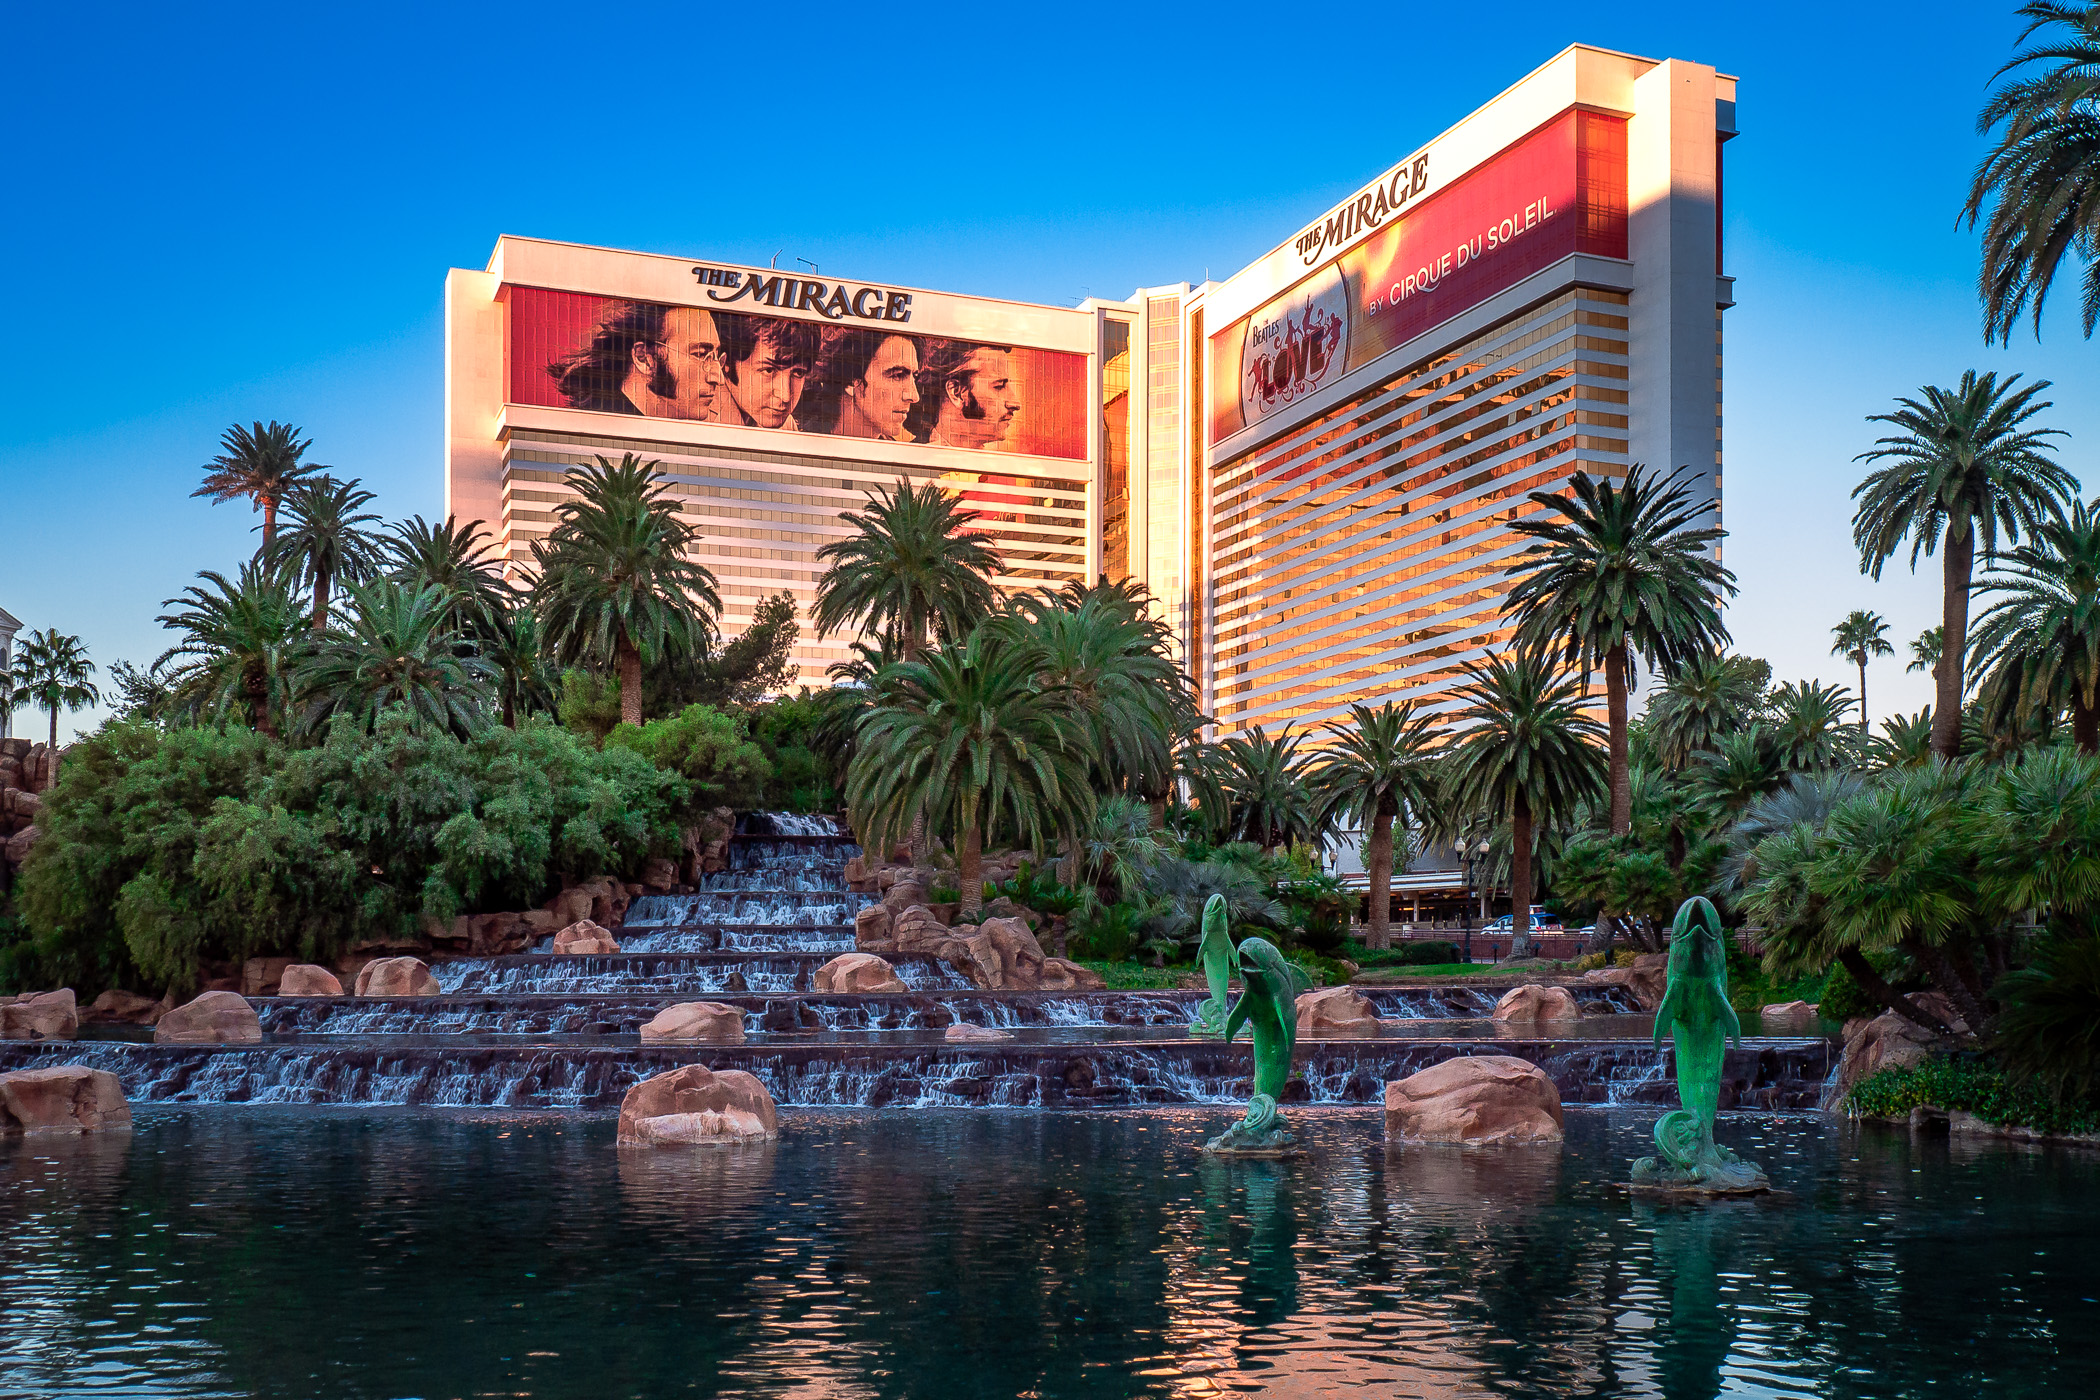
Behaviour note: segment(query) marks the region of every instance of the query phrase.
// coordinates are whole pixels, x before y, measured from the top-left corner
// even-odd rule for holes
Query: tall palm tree
[[[1452,692],[1465,705],[1452,717],[1457,730],[1446,771],[1447,796],[1454,807],[1491,814],[1508,822],[1511,833],[1512,956],[1529,951],[1534,837],[1538,825],[1557,826],[1570,821],[1584,804],[1594,804],[1607,791],[1608,769],[1602,744],[1607,731],[1583,711],[1587,687],[1578,675],[1558,673],[1544,652],[1522,650],[1463,665],[1466,680]]]
[[[446,597],[434,586],[412,589],[388,578],[350,589],[345,628],[324,632],[298,666],[294,676],[294,697],[305,704],[303,723],[310,730],[322,728],[335,715],[350,715],[367,732],[375,727],[382,710],[403,704],[419,721],[463,735],[481,726],[489,699],[491,667],[449,628]]]
[[[212,498],[214,504],[241,498],[250,499],[263,514],[261,556],[268,556],[275,545],[278,505],[290,488],[304,476],[324,468],[301,461],[311,440],[300,438],[298,428],[273,421],[266,426],[258,421],[250,428],[234,425],[222,437],[222,452],[207,465],[203,483],[191,496]]]
[[[1662,765],[1673,772],[1686,768],[1695,754],[1715,749],[1727,736],[1740,732],[1757,710],[1770,677],[1769,663],[1748,657],[1709,653],[1688,660],[1651,695],[1646,715],[1649,732]]]
[[[266,736],[279,734],[278,719],[288,705],[291,673],[309,633],[299,599],[282,572],[250,560],[234,582],[211,570],[199,575],[210,587],[191,586],[180,597],[164,600],[163,606],[179,610],[155,618],[165,627],[182,633],[182,639],[153,662],[156,672],[166,667],[178,709],[194,716],[238,717]]]
[[[1060,693],[1039,683],[1037,658],[987,628],[968,639],[886,667],[877,676],[877,694],[857,725],[845,793],[855,827],[869,849],[887,850],[924,819],[936,835],[951,836],[958,854],[962,910],[972,913],[982,905],[982,855],[988,830],[1003,830],[1039,850],[1053,836],[1087,820],[1093,796],[1087,784],[1083,729]]]
[[[1307,778],[1307,766],[1298,751],[1302,740],[1287,728],[1272,738],[1257,724],[1245,733],[1228,737],[1215,747],[1218,776],[1225,804],[1225,838],[1250,842],[1269,852],[1281,845],[1314,838],[1325,825]]]
[[[1742,730],[1726,736],[1711,750],[1695,753],[1690,770],[1690,780],[1701,801],[1720,814],[1732,816],[1760,797],[1778,788],[1786,779],[1788,771],[1770,733],[1761,725],[1754,723]]]
[[[49,747],[57,749],[57,720],[61,709],[71,712],[100,702],[100,693],[90,679],[95,669],[78,637],[48,629],[32,631],[17,647],[5,679],[9,684],[6,691],[9,708],[31,705],[46,709],[49,714]]]
[[[931,481],[917,487],[900,477],[894,488],[876,487],[864,512],[841,512],[839,517],[854,533],[817,551],[827,570],[819,579],[812,618],[818,638],[849,628],[879,634],[906,661],[916,661],[930,634],[939,639],[961,639],[996,606],[990,578],[1001,566],[989,536],[970,528],[978,516]]]
[[[550,651],[560,663],[614,667],[619,682],[623,723],[641,724],[643,659],[703,652],[721,607],[713,574],[687,557],[699,533],[680,519],[667,487],[661,484],[657,464],[628,453],[616,467],[601,455],[594,464],[570,470],[566,479],[578,498],[561,502],[553,532],[533,546],[539,577],[534,593]]]
[[[557,704],[556,689],[557,679],[548,665],[540,618],[528,607],[522,604],[497,610],[485,628],[478,650],[492,671],[492,681],[504,727],[515,728],[519,714],[554,713]],[[447,606],[456,610],[459,599],[450,597]]]
[[[1980,591],[1998,598],[1979,616],[1971,647],[1970,674],[1984,679],[1978,695],[1992,705],[2027,712],[2069,711],[2074,741],[2082,754],[2100,752],[2100,512],[2083,502],[2074,502],[2066,519],[2042,522],[2030,541],[2000,557],[1998,570],[1985,576]]]
[[[1412,704],[1385,702],[1376,707],[1352,704],[1350,723],[1329,722],[1323,726],[1334,743],[1315,757],[1311,778],[1328,816],[1346,818],[1367,831],[1369,895],[1368,947],[1390,947],[1390,903],[1394,858],[1394,821],[1412,812],[1419,817],[1433,805],[1437,778],[1434,750],[1437,738],[1437,718],[1418,714]]]
[[[1925,671],[1937,678],[1943,643],[1943,628],[1939,624],[1925,629],[1909,645],[1911,660],[1906,666],[1906,673]]]
[[[375,498],[356,478],[343,483],[324,474],[295,481],[285,496],[284,507],[290,518],[290,528],[276,539],[266,558],[290,570],[292,578],[311,585],[313,599],[311,625],[318,630],[325,625],[333,585],[351,585],[363,582],[377,570],[382,559],[379,546],[367,527],[379,523],[378,515],[360,512]]]
[[[1995,552],[2000,530],[2013,540],[2059,514],[2076,483],[2049,455],[2049,438],[2064,435],[2061,430],[2030,426],[2051,403],[2037,399],[2047,380],[2020,388],[2017,374],[2001,384],[1995,375],[1966,371],[1954,390],[1925,385],[1919,399],[1903,398],[1894,412],[1869,417],[1898,429],[1854,460],[1881,464],[1855,490],[1854,540],[1861,553],[1861,569],[1878,581],[1884,564],[1909,538],[1913,572],[1921,556],[1940,552],[1943,578],[1942,655],[1953,662],[1939,667],[1933,712],[1935,753],[1951,761],[1959,750],[1970,587],[1976,551]]]
[[[1703,510],[1687,490],[1688,468],[1661,479],[1635,464],[1621,485],[1577,471],[1566,495],[1534,491],[1528,499],[1544,508],[1543,514],[1511,523],[1510,530],[1537,540],[1506,571],[1515,581],[1503,608],[1516,620],[1519,648],[1557,650],[1571,666],[1603,668],[1607,694],[1611,835],[1625,834],[1630,824],[1627,735],[1630,652],[1643,655],[1669,676],[1694,659],[1717,651],[1730,640],[1719,610],[1719,597],[1736,592],[1734,577],[1712,554],[1726,532],[1692,523]]]
[[[412,588],[435,586],[444,593],[455,630],[478,635],[490,635],[490,627],[513,602],[514,591],[505,581],[492,538],[480,519],[462,523],[449,514],[441,523],[427,522],[419,515],[391,526],[393,537],[385,543],[394,579]]]
[[[1858,727],[1863,742],[1870,733],[1866,682],[1866,665],[1871,657],[1893,655],[1893,646],[1886,640],[1887,624],[1879,615],[1869,610],[1855,609],[1833,629],[1834,643],[1831,654],[1844,656],[1852,660],[1858,668],[1860,680],[1860,710]]]
[[[1860,737],[1849,731],[1844,717],[1852,702],[1844,687],[1808,680],[1783,685],[1773,690],[1767,705],[1771,733],[1781,765],[1789,772],[1818,771],[1843,766],[1851,760]]]
[[[2044,41],[2017,52],[1992,78],[2005,80],[1990,97],[1976,120],[1979,134],[1997,133],[1995,143],[1975,171],[1963,214],[1970,227],[1984,221],[1979,288],[1984,307],[1986,339],[2008,342],[2015,323],[2030,310],[2037,336],[2045,299],[2068,253],[2085,263],[2081,327],[2089,338],[2100,321],[2100,280],[2093,261],[2100,237],[2100,29],[2100,6],[2037,0],[2017,11],[2028,21],[2016,43],[2050,30]]]

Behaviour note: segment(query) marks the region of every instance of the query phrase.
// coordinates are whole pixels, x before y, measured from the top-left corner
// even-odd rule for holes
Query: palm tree
[[[1250,842],[1271,853],[1277,846],[1314,838],[1325,825],[1306,779],[1306,768],[1298,753],[1301,740],[1286,728],[1272,739],[1259,724],[1242,735],[1229,736],[1214,748],[1225,807],[1225,838]]]
[[[534,594],[550,651],[560,664],[611,665],[619,679],[623,723],[642,723],[642,668],[645,657],[685,655],[704,650],[721,606],[713,573],[685,556],[697,542],[698,532],[680,519],[667,487],[661,485],[657,465],[628,453],[616,467],[601,455],[594,465],[571,469],[566,480],[578,495],[557,507],[558,521],[550,535],[533,546],[539,577]]]
[[[294,482],[283,502],[292,526],[269,548],[268,561],[289,568],[292,578],[311,584],[313,597],[311,626],[318,630],[325,624],[333,585],[361,583],[375,573],[381,561],[379,546],[365,527],[379,522],[379,516],[360,511],[375,498],[354,479],[344,483],[323,474]]]
[[[1943,628],[1938,624],[1923,630],[1909,645],[1912,660],[1906,665],[1906,674],[1925,670],[1937,679],[1939,662],[1942,654]]]
[[[49,629],[33,631],[18,646],[6,677],[9,709],[31,704],[49,711],[49,748],[57,750],[57,720],[61,709],[71,712],[99,702],[102,696],[90,680],[94,670],[79,637],[61,634]]]
[[[1754,658],[1709,653],[1689,660],[1652,695],[1647,710],[1648,729],[1661,763],[1672,771],[1684,769],[1697,753],[1714,750],[1727,736],[1740,732],[1757,710],[1770,676],[1769,664]]]
[[[177,662],[167,673],[179,709],[195,716],[240,716],[261,734],[278,735],[278,718],[288,704],[290,674],[309,631],[299,599],[282,572],[250,560],[233,583],[212,570],[199,575],[210,587],[189,586],[181,597],[164,600],[163,606],[180,609],[155,619],[184,637],[153,662],[154,671]]]
[[[1761,725],[1755,724],[1725,737],[1714,749],[1694,754],[1689,778],[1701,801],[1722,815],[1731,816],[1781,785],[1788,774],[1770,733]]]
[[[1561,826],[1607,791],[1607,766],[1601,744],[1606,729],[1582,711],[1587,689],[1580,676],[1557,674],[1546,653],[1522,650],[1463,665],[1466,681],[1451,692],[1465,706],[1452,717],[1458,728],[1445,775],[1449,800],[1456,808],[1490,814],[1509,823],[1511,837],[1512,956],[1524,956],[1530,948],[1530,907],[1535,826]]]
[[[1314,759],[1312,780],[1328,818],[1341,817],[1368,831],[1367,870],[1370,894],[1367,947],[1390,947],[1390,901],[1394,859],[1394,821],[1409,813],[1424,814],[1433,803],[1436,781],[1435,758],[1436,718],[1417,715],[1414,705],[1386,702],[1374,708],[1360,703],[1351,706],[1351,723],[1330,722],[1323,726],[1335,742]]]
[[[2068,709],[2075,743],[2082,754],[2100,752],[2100,511],[2074,500],[2068,518],[2042,522],[2031,541],[2000,557],[1998,569],[1984,578],[1980,591],[1999,596],[1979,617],[1971,647],[1970,674],[1984,679],[1978,697],[1995,707],[2052,714]]]
[[[261,556],[268,556],[275,545],[277,511],[282,498],[300,478],[324,468],[301,460],[311,440],[301,439],[297,428],[273,421],[266,426],[258,421],[251,429],[235,424],[222,437],[222,453],[207,464],[204,482],[191,496],[212,498],[214,504],[241,498],[250,499],[263,513]]]
[[[1866,664],[1871,657],[1892,655],[1894,647],[1886,640],[1887,624],[1879,615],[1869,610],[1855,609],[1833,629],[1834,643],[1831,654],[1847,656],[1858,667],[1861,686],[1858,728],[1863,742],[1869,734],[1866,680]]]
[[[325,632],[297,668],[294,678],[295,697],[305,703],[304,725],[310,730],[322,728],[333,716],[348,715],[366,732],[375,728],[381,711],[402,704],[420,721],[463,735],[481,726],[489,696],[491,668],[449,629],[446,597],[435,586],[413,589],[385,578],[350,590],[345,630]]]
[[[385,543],[392,562],[391,577],[412,588],[435,586],[443,592],[456,630],[480,636],[490,634],[490,628],[511,604],[515,591],[504,581],[492,538],[480,519],[462,523],[449,514],[442,523],[427,522],[419,515],[391,526],[394,537]]]
[[[841,512],[839,516],[855,533],[821,548],[816,556],[828,566],[818,582],[813,619],[818,639],[849,627],[878,634],[907,662],[917,659],[930,634],[941,639],[963,639],[996,605],[989,577],[1001,567],[988,535],[969,528],[978,516],[931,481],[916,487],[900,477],[894,488],[875,488],[864,513]]]
[[[1899,429],[1854,460],[1884,463],[1855,488],[1854,540],[1861,552],[1861,569],[1878,581],[1883,566],[1907,538],[1912,541],[1911,566],[1914,572],[1920,557],[1940,550],[1943,576],[1943,654],[1954,662],[1937,670],[1933,744],[1936,753],[1951,761],[1958,754],[1961,723],[1963,658],[1966,654],[1969,593],[1976,549],[1995,553],[2000,530],[2013,540],[2056,515],[2076,483],[2049,455],[2048,440],[2062,431],[2028,426],[2050,403],[2036,399],[2049,382],[2020,387],[2017,374],[2001,384],[1994,373],[1966,372],[1954,390],[1925,386],[1922,399],[1900,398],[1897,411],[1868,418]]]
[[[2096,105],[2095,72],[2100,63],[2100,7],[2040,0],[2018,10],[2028,21],[2017,42],[2024,43],[2044,30],[2066,30],[2017,53],[1994,74],[1994,82],[2025,70],[2025,74],[1998,87],[1977,117],[1979,135],[1999,129],[1995,143],[1976,170],[1962,215],[1971,227],[1984,220],[1979,289],[1984,306],[1986,339],[2008,342],[2014,325],[2030,309],[2037,336],[2045,299],[2068,252],[2085,263],[2081,327],[2089,338],[2100,321],[2100,283],[2092,261],[2100,231],[2100,105]]]
[[[1852,758],[1854,746],[1862,741],[1845,722],[1845,714],[1851,705],[1851,696],[1841,687],[1810,680],[1782,685],[1773,691],[1767,704],[1772,736],[1781,765],[1789,772],[1817,771],[1842,766]]]
[[[877,677],[877,694],[857,726],[846,795],[853,822],[868,849],[887,850],[924,819],[936,833],[954,837],[963,911],[972,913],[982,905],[982,855],[988,830],[1004,830],[1039,850],[1050,836],[1086,822],[1093,799],[1087,784],[1083,728],[1059,692],[1039,685],[1036,657],[986,628],[969,639],[887,667]]]
[[[1720,595],[1736,592],[1734,577],[1711,553],[1726,533],[1717,527],[1692,525],[1704,507],[1692,501],[1685,483],[1689,468],[1659,479],[1635,464],[1621,486],[1577,471],[1566,494],[1530,493],[1547,514],[1513,522],[1509,529],[1537,540],[1506,572],[1516,580],[1503,607],[1516,621],[1519,648],[1558,649],[1565,664],[1588,670],[1601,664],[1605,676],[1609,733],[1610,833],[1623,835],[1630,826],[1627,735],[1627,703],[1630,651],[1640,653],[1669,676],[1694,659],[1716,652],[1730,640],[1717,603]]]
[[[557,704],[556,679],[548,667],[540,619],[529,607],[521,605],[496,610],[486,627],[478,650],[490,669],[504,727],[515,728],[519,713],[554,713]],[[456,620],[457,596],[447,600]]]
[[[1883,770],[1923,766],[1932,759],[1931,736],[1931,716],[1929,706],[1913,716],[1890,716],[1882,721],[1883,733],[1869,740],[1868,755],[1875,766]]]

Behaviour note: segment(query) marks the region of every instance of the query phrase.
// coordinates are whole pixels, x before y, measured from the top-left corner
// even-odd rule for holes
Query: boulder
[[[5,858],[8,863],[19,866],[26,860],[30,849],[37,837],[37,827],[32,823],[15,832],[7,841],[4,848]]]
[[[81,1019],[89,1023],[151,1025],[158,1021],[166,1008],[163,1003],[125,990],[113,988],[103,991],[87,1008]]]
[[[155,1043],[204,1044],[254,1043],[262,1039],[257,1013],[246,999],[231,991],[208,991],[191,1001],[166,1012],[155,1026]]]
[[[1105,989],[1105,981],[1099,973],[1082,965],[1060,958],[1045,958],[1038,977],[1038,991],[1096,991]]]
[[[741,1043],[745,1040],[744,1017],[739,1008],[716,1002],[697,1001],[669,1005],[640,1028],[642,1043],[677,1042]]]
[[[925,906],[927,898],[926,887],[913,878],[903,878],[890,885],[881,902],[883,906],[895,912],[905,911],[915,906]]]
[[[1812,1027],[1818,1019],[1818,1009],[1816,1004],[1797,1000],[1789,1002],[1764,1005],[1760,1010],[1759,1019],[1763,1026],[1783,1029]]]
[[[866,892],[874,882],[868,872],[865,857],[856,855],[847,860],[843,868],[842,877],[849,890]]]
[[[601,955],[618,953],[621,947],[604,928],[592,920],[584,919],[562,929],[553,936],[552,953],[559,955]]]
[[[22,789],[7,789],[0,797],[4,797],[5,805],[4,809],[9,815],[33,819],[40,809],[42,799],[38,794]]]
[[[285,969],[278,987],[277,995],[287,997],[342,996],[343,989],[339,979],[326,968],[310,964],[293,964]]]
[[[71,1040],[76,1037],[80,1021],[75,994],[69,987],[52,991],[24,994],[0,1003],[0,1040]]]
[[[117,1077],[108,1072],[80,1065],[59,1066],[0,1073],[0,1133],[15,1132],[27,1133],[121,1131],[131,1128],[132,1117]]]
[[[833,958],[817,970],[813,978],[813,989],[818,992],[832,994],[855,994],[885,992],[901,992],[907,990],[890,963],[875,955],[864,953],[850,953]]]
[[[1915,1066],[1924,1062],[1941,1037],[1892,1010],[1870,1018],[1855,1018],[1844,1025],[1845,1041],[1834,1083],[1824,1103],[1835,1111],[1843,1111],[1853,1087],[1883,1069]],[[1910,1000],[1959,1031],[1966,1026],[1943,993],[1914,994]]]
[[[554,927],[562,928],[587,919],[604,928],[611,928],[619,924],[631,899],[626,886],[616,880],[601,878],[562,890],[543,908],[554,917]]]
[[[855,915],[855,946],[866,951],[871,945],[881,944],[891,948],[896,947],[893,929],[893,912],[880,904],[861,908]]]
[[[1493,1019],[1500,1022],[1536,1022],[1576,1020],[1581,1018],[1580,1009],[1571,993],[1562,986],[1527,984],[1511,988],[1498,1002],[1493,1013]]]
[[[440,989],[436,980],[425,963],[415,957],[395,957],[377,959],[364,965],[358,972],[354,984],[354,995],[362,997],[414,997],[439,995]]]
[[[247,997],[278,995],[283,973],[293,964],[294,960],[286,957],[258,958],[247,959],[242,966],[240,992]]]
[[[673,886],[678,883],[679,870],[676,864],[666,858],[652,858],[644,863],[640,883],[652,893],[662,894],[670,892]]]
[[[1541,1069],[1525,1060],[1504,1056],[1458,1056],[1385,1086],[1386,1135],[1389,1142],[1513,1143],[1560,1141],[1563,1136],[1562,1107],[1556,1085]]]
[[[1046,956],[1029,926],[1018,918],[990,918],[980,925],[977,934],[968,940],[973,959],[989,980],[982,984],[988,989],[1032,990],[1037,988]],[[989,947],[988,956],[981,944]]]
[[[1659,1006],[1667,987],[1667,953],[1638,955],[1629,967],[1600,969],[1586,975],[1583,982],[1592,986],[1614,986],[1626,989],[1643,1011],[1653,1011]]]
[[[922,904],[915,904],[892,913],[890,937],[900,951],[918,951],[935,947],[952,936],[949,926],[941,921],[933,910]]]
[[[1361,993],[1347,985],[1305,992],[1295,999],[1297,1035],[1319,1038],[1323,1037],[1376,1035],[1382,1028],[1374,1007]]]
[[[1015,1038],[1010,1032],[962,1023],[954,1023],[945,1028],[944,1039],[953,1042],[988,1042],[1009,1041]]]
[[[693,1064],[637,1082],[623,1097],[616,1140],[621,1145],[682,1145],[721,1144],[769,1140],[778,1136],[777,1116],[773,1098],[760,1081],[745,1071],[713,1071],[703,1065]]]

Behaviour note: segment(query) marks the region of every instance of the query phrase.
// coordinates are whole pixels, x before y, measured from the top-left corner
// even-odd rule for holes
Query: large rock
[[[927,887],[914,878],[900,878],[888,888],[881,902],[883,906],[895,912],[907,911],[914,906],[924,906],[927,901]]]
[[[1519,1022],[1524,1023],[1577,1020],[1581,1018],[1581,1011],[1575,999],[1569,991],[1559,986],[1527,984],[1511,988],[1498,1002],[1493,1013],[1493,1019],[1500,1022]]]
[[[1379,1033],[1381,1024],[1371,1003],[1352,987],[1338,986],[1304,993],[1295,1000],[1297,1035],[1313,1038],[1372,1035]]]
[[[668,894],[678,882],[678,866],[667,858],[651,858],[644,863],[640,883],[653,894]]]
[[[358,971],[354,986],[354,994],[361,997],[417,997],[438,995],[441,989],[426,964],[414,957],[380,958],[366,964]]]
[[[1819,1018],[1817,1004],[1796,1000],[1784,1003],[1767,1004],[1760,1009],[1759,1018],[1761,1025],[1766,1028],[1785,1030],[1790,1029],[1803,1030],[1813,1028]]]
[[[603,955],[620,953],[620,947],[607,930],[595,922],[585,919],[565,927],[554,935],[551,952],[558,955]]]
[[[644,1080],[629,1089],[621,1104],[616,1141],[623,1145],[728,1144],[768,1140],[778,1136],[776,1109],[771,1095],[757,1078],[743,1071],[716,1072],[695,1063]]]
[[[283,975],[288,968],[294,964],[294,960],[287,957],[258,957],[247,959],[242,966],[240,991],[247,997],[278,995]]]
[[[1105,989],[1105,981],[1099,973],[1082,965],[1060,958],[1045,958],[1039,974],[1038,991],[1097,991]]]
[[[1506,1056],[1459,1056],[1385,1086],[1386,1135],[1390,1142],[1514,1143],[1558,1141],[1563,1137],[1562,1108],[1557,1088],[1546,1074],[1528,1061]]]
[[[43,800],[38,794],[18,788],[11,788],[0,793],[0,809],[13,817],[33,819],[40,809]]]
[[[326,968],[310,964],[293,964],[285,969],[279,983],[277,994],[284,997],[333,997],[343,995],[343,989],[339,979]]]
[[[113,1074],[79,1064],[0,1073],[0,1132],[27,1133],[121,1131],[131,1128],[132,1117],[119,1082]]]
[[[990,918],[980,925],[976,933],[966,940],[978,985],[987,990],[1034,990],[1038,988],[1046,955],[1027,924],[1018,919]]]
[[[11,836],[6,843],[4,850],[6,862],[18,866],[26,861],[29,851],[37,838],[38,828],[32,824],[20,829]]]
[[[24,994],[0,1003],[0,1040],[71,1040],[75,1038],[80,1022],[75,994],[69,987],[45,992]]]
[[[843,881],[849,890],[864,892],[872,888],[874,882],[868,871],[864,856],[855,855],[845,862],[842,874]]]
[[[587,919],[606,929],[614,928],[623,920],[625,910],[633,897],[625,884],[607,876],[562,890],[544,908],[553,918],[555,928],[562,928]]]
[[[1629,967],[1600,969],[1587,975],[1584,980],[1587,985],[1623,987],[1644,1011],[1652,1011],[1659,1007],[1667,988],[1667,953],[1637,955]]]
[[[1009,1041],[1015,1038],[1010,1032],[963,1023],[953,1023],[945,1028],[944,1039],[951,1042],[990,1042]]]
[[[861,908],[855,915],[855,942],[857,948],[868,951],[882,951],[895,948],[892,911],[882,905],[872,905]]]
[[[876,955],[864,953],[849,953],[833,958],[818,969],[813,978],[813,987],[816,992],[832,994],[853,994],[899,992],[907,990],[890,963]]]
[[[741,1043],[745,1041],[744,1016],[738,1008],[718,1002],[697,1001],[675,1004],[665,1008],[640,1028],[642,1043],[679,1042]]]
[[[167,1008],[162,1002],[121,989],[112,988],[103,991],[86,1009],[81,1019],[87,1023],[151,1025],[158,1021]]]
[[[1870,1018],[1856,1018],[1844,1024],[1845,1041],[1834,1083],[1824,1103],[1833,1111],[1844,1111],[1848,1095],[1858,1084],[1883,1069],[1913,1067],[1923,1063],[1942,1037],[1891,1010]],[[1941,993],[1913,994],[1911,1000],[1959,1032],[1967,1029],[1949,999]]]
[[[191,1001],[166,1012],[155,1025],[155,1043],[205,1044],[251,1043],[260,1041],[261,1033],[258,1016],[248,1001],[233,991],[208,991]]]

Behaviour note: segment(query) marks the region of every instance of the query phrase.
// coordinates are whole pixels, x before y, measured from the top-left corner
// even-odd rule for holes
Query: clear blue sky
[[[97,661],[150,660],[167,642],[152,618],[202,568],[229,569],[253,547],[251,512],[187,496],[232,421],[285,418],[313,435],[313,458],[364,479],[389,517],[441,510],[442,282],[447,266],[482,267],[499,232],[763,264],[779,248],[853,277],[1052,302],[1237,270],[1304,220],[1573,41],[1710,63],[1740,77],[1740,137],[1728,145],[1727,243],[1740,304],[1727,316],[1726,552],[1744,587],[1730,620],[1742,648],[1772,660],[1779,678],[1850,679],[1827,631],[1852,606],[1881,610],[1905,639],[1938,617],[1933,578],[1861,578],[1847,530],[1868,412],[1973,365],[2051,378],[2074,473],[2100,441],[2100,348],[2078,338],[2075,305],[2062,301],[2041,340],[1983,347],[1973,292],[1975,240],[1954,218],[1980,147],[1972,117],[2018,29],[2010,5],[1611,5],[1579,20],[1565,3],[1484,7],[1063,5],[761,8],[515,5],[500,6],[20,7],[11,17],[0,307],[15,356],[0,383],[0,608],[83,637]],[[1897,659],[1876,664],[1869,686],[1877,715],[1924,704],[1929,688]]]

